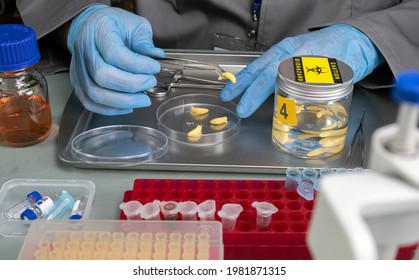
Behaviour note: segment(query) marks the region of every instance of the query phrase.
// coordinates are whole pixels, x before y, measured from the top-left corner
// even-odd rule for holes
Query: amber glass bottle
[[[27,26],[16,24],[5,24],[0,26],[0,144],[18,147],[32,145],[42,141],[48,136],[51,126],[51,112],[47,84],[45,79],[38,71],[37,66],[40,56],[36,39],[35,31],[31,28]]]

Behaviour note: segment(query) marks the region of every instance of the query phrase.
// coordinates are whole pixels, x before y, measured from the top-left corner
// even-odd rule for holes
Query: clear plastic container
[[[4,183],[0,190],[0,213],[4,212],[18,201],[29,193],[35,190],[44,195],[50,192],[60,193],[64,190],[68,191],[73,197],[78,197],[83,195],[88,197],[85,213],[82,219],[86,219],[90,216],[92,204],[95,192],[95,186],[93,182],[85,180],[67,180],[45,179],[13,179]],[[5,219],[0,216],[0,235],[8,237],[13,237],[26,236],[27,232],[32,221],[16,220],[9,220]],[[70,211],[60,219],[69,219]]]
[[[336,59],[324,57],[307,56],[303,57],[294,57],[284,60],[279,66],[276,82],[274,111],[273,118],[272,141],[273,145],[280,150],[297,157],[310,159],[330,157],[341,152],[345,145],[353,87],[353,71],[348,65]]]
[[[168,139],[164,134],[157,130],[148,127],[128,125],[114,125],[96,128],[84,132],[76,136],[71,143],[71,148],[72,154],[82,162],[95,165],[110,167],[115,166],[130,166],[152,161],[161,157],[168,151]]]
[[[48,93],[47,83],[44,77],[38,72],[37,65],[40,58],[35,32],[33,29],[27,26],[16,24],[4,24],[0,26],[0,144],[18,147],[32,145],[44,140],[49,134],[52,122],[50,104]]]
[[[188,94],[186,95],[178,96],[170,99],[161,104],[157,110],[157,116],[159,129],[169,138],[180,143],[199,146],[207,146],[221,143],[238,132],[240,128],[240,119],[235,112],[236,105],[232,102],[222,102],[217,95],[201,94]],[[202,130],[199,136],[191,137],[189,133],[198,126],[201,126]],[[210,123],[213,119],[227,117],[227,121],[218,124]],[[207,113],[194,113],[196,109],[206,109]]]

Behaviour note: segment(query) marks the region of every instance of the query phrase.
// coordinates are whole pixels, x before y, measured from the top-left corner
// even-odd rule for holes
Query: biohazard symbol
[[[307,71],[308,72],[306,73],[311,72],[317,73],[317,75],[324,73],[326,73],[328,72],[324,72],[322,69],[326,68],[324,67],[315,66],[315,67],[310,68],[306,67]]]

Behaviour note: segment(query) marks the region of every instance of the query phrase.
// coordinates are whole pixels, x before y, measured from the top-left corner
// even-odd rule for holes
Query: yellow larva
[[[335,137],[327,137],[320,140],[319,143],[320,144],[324,147],[332,147],[337,145],[340,144],[344,143],[346,137],[344,136],[339,136]]]
[[[310,111],[316,111],[316,112],[324,110],[324,108],[319,106],[309,106],[305,108]]]
[[[290,127],[285,124],[281,122],[275,117],[273,117],[273,127],[274,129],[282,131],[287,132],[290,130]]]
[[[333,129],[337,127],[337,124],[335,123],[333,123],[329,125],[320,129],[323,131],[325,131]]]
[[[319,136],[323,138],[325,137],[338,136],[345,135],[347,130],[347,127],[342,129],[336,130],[324,131],[319,134]]]
[[[317,135],[319,135],[320,132],[318,131],[302,130],[301,131],[308,134]]]
[[[191,107],[191,113],[197,115],[203,115],[208,113],[209,111],[210,110],[206,108],[196,107]]]
[[[295,110],[296,110],[296,114],[298,114],[302,111],[304,110],[304,106],[302,105],[296,105]]]
[[[318,156],[322,154],[327,153],[335,154],[341,152],[344,147],[344,143],[332,148],[320,148],[307,153],[307,157],[313,157]]]
[[[347,116],[347,112],[345,108],[341,105],[337,103],[335,103],[328,106],[328,107],[330,110],[336,114],[340,113],[341,114],[345,116]]]
[[[292,143],[296,140],[289,136],[289,133],[284,132],[276,130],[273,130],[273,137],[283,145],[288,142]]]
[[[202,133],[202,125],[197,125],[194,129],[189,132],[188,132],[187,136],[190,137],[197,137],[201,135]]]
[[[188,136],[187,138],[189,142],[196,142],[200,140],[202,135],[203,134],[198,134],[200,135],[192,136]]]
[[[235,75],[229,72],[223,72],[222,75],[221,74],[218,78],[218,80],[227,79],[231,81],[232,83],[236,83],[236,77],[234,76]]]
[[[311,138],[318,137],[318,135],[314,134],[299,134],[297,138],[297,139],[302,140],[310,139]]]
[[[227,122],[227,117],[225,116],[221,117],[215,118],[211,120],[210,119],[210,123],[213,125],[219,125],[223,124]]]
[[[307,153],[307,157],[313,157],[318,156],[329,151],[328,150],[327,148],[318,148],[320,149],[316,149]]]
[[[216,131],[220,131],[222,130],[227,126],[228,122],[224,122],[226,123],[215,125],[210,125],[210,128]]]
[[[343,150],[344,146],[344,143],[341,144],[336,147],[330,148],[328,148],[328,152],[334,154],[338,153]]]
[[[200,121],[205,120],[209,115],[208,113],[199,115],[197,114],[193,114],[193,113],[191,114],[192,116],[195,120]]]
[[[321,118],[321,117],[326,115],[327,116],[332,116],[333,114],[334,113],[328,110],[320,110],[322,111],[318,111],[316,115],[317,115],[317,118]]]

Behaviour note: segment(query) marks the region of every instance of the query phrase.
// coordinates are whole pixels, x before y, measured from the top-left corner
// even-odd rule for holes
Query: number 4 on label
[[[279,111],[279,114],[283,116],[284,119],[288,119],[287,108],[286,106],[288,105],[285,103],[283,103]]]
[[[296,109],[296,105],[295,100],[282,97],[278,95],[277,96],[277,109],[276,107],[277,113],[277,118],[282,122],[289,125],[296,126],[297,124]]]

